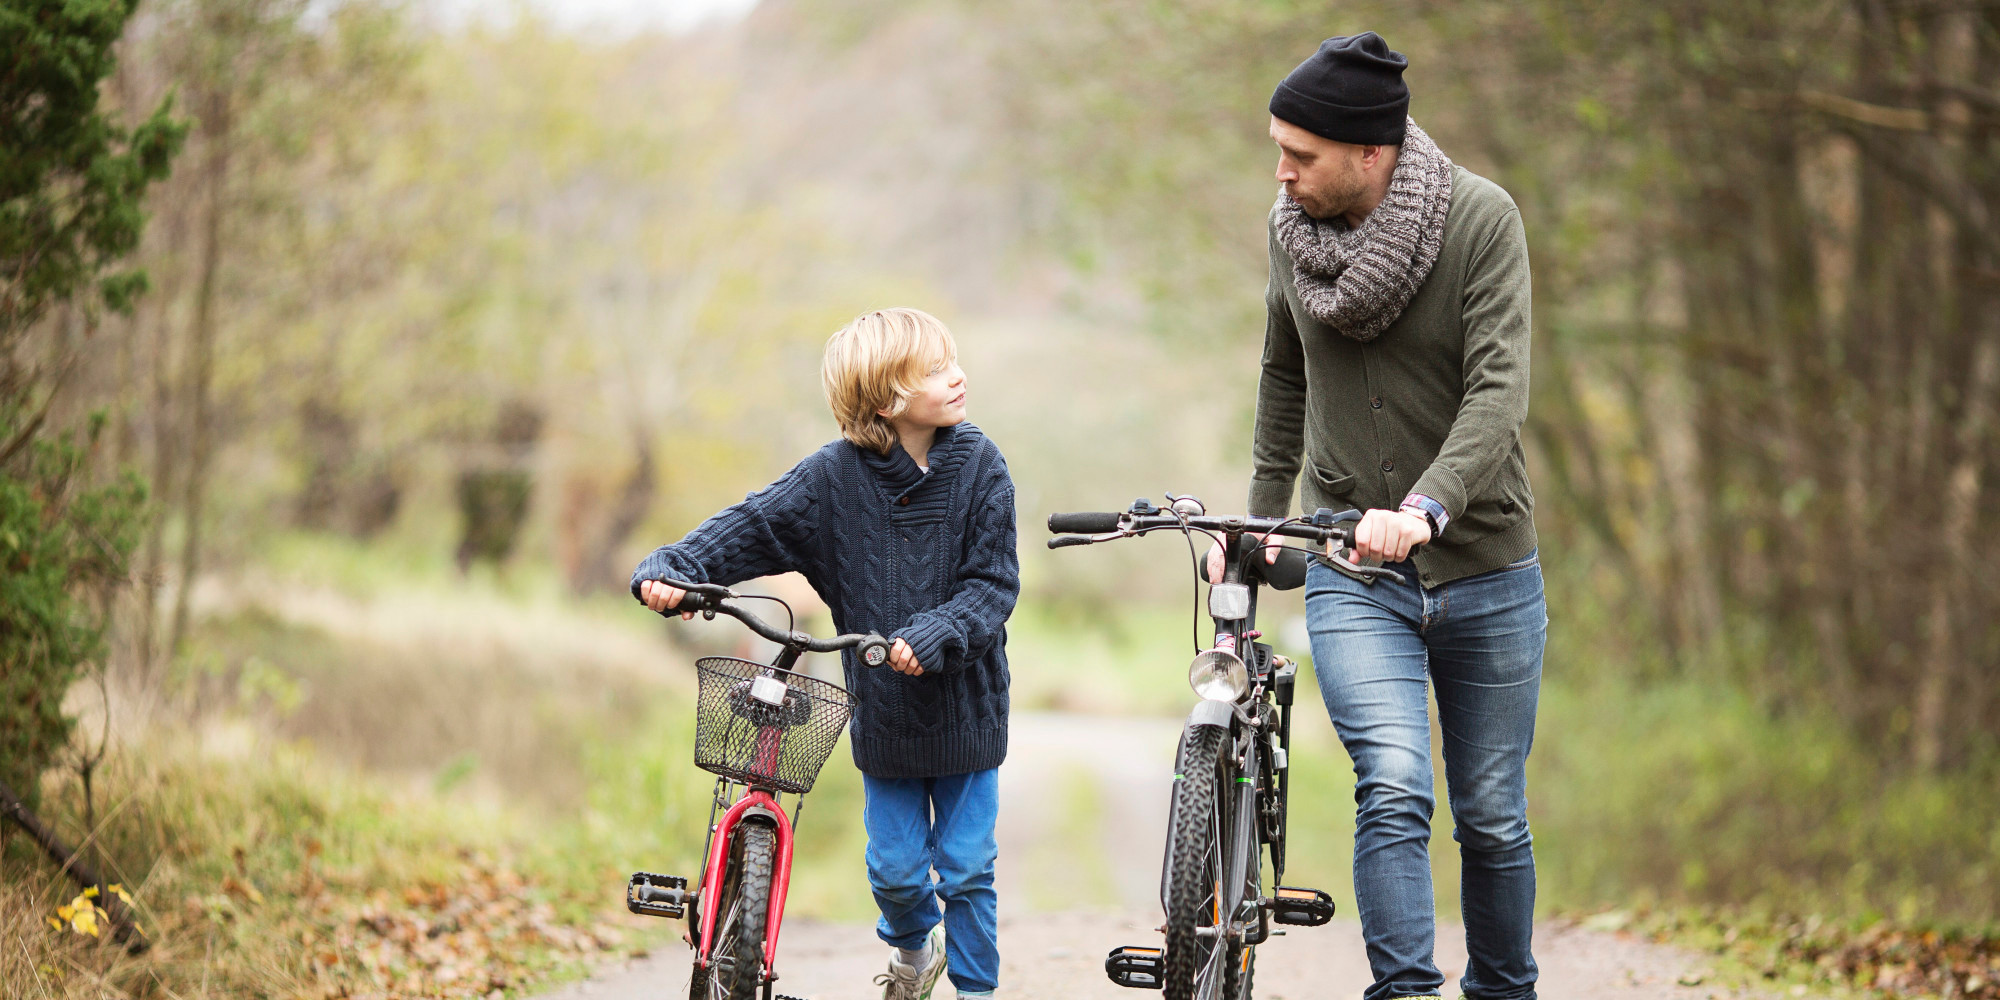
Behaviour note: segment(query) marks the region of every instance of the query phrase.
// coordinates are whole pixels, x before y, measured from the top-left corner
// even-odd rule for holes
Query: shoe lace
[[[906,997],[912,994],[915,983],[914,978],[906,979],[885,972],[877,975],[873,981],[875,985],[885,987],[884,998]]]

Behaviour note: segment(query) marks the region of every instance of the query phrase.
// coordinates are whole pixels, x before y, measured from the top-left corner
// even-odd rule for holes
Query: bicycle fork
[[[729,805],[719,820],[712,825],[702,878],[698,892],[686,891],[686,878],[635,872],[628,887],[628,909],[635,913],[671,918],[685,917],[688,904],[694,903],[699,927],[692,928],[698,966],[711,969],[716,945],[715,936],[725,872],[740,827],[747,822],[770,824],[777,834],[763,945],[764,968],[759,973],[763,982],[775,981],[775,956],[791,872],[794,840],[792,822],[777,800],[765,789],[753,788]]]

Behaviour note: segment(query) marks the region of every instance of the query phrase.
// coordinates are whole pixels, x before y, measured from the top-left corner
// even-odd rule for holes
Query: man
[[[1303,508],[1362,509],[1351,559],[1384,561],[1410,581],[1363,584],[1319,564],[1309,572],[1306,603],[1319,688],[1358,777],[1354,886],[1374,981],[1364,1000],[1438,995],[1444,980],[1434,961],[1435,909],[1427,848],[1434,805],[1426,681],[1436,682],[1449,799],[1463,861],[1462,902],[1470,960],[1460,986],[1474,1000],[1534,998],[1537,972],[1531,953],[1534,864],[1526,815],[1525,764],[1532,738],[1547,620],[1520,431],[1528,401],[1530,279],[1524,232],[1516,206],[1499,186],[1453,164],[1407,114],[1406,59],[1371,32],[1329,39],[1278,86],[1269,106],[1282,190],[1270,215],[1270,277],[1249,506],[1253,515],[1286,516],[1303,467]],[[1210,553],[1211,577],[1220,576],[1220,552]]]

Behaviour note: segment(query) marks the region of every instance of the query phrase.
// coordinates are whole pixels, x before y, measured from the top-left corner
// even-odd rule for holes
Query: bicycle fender
[[[1227,728],[1234,715],[1234,707],[1231,703],[1205,700],[1196,705],[1188,717],[1186,727],[1206,726]]]

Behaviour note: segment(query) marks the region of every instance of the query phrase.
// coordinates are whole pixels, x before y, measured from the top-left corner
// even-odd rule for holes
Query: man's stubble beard
[[[1362,200],[1367,190],[1367,185],[1360,172],[1350,165],[1338,175],[1330,179],[1322,189],[1302,189],[1303,197],[1298,192],[1291,195],[1314,220],[1326,221],[1343,215]]]

